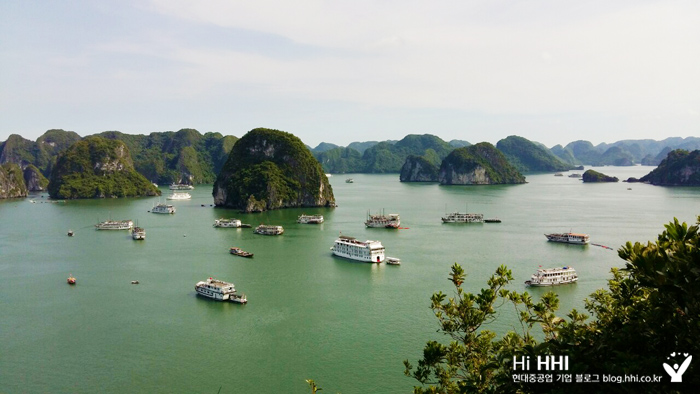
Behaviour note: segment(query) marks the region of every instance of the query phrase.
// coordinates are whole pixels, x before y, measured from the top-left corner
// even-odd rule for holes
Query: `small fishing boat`
[[[354,179],[352,178],[348,178],[344,181],[347,183],[354,183]]]
[[[138,280],[135,280],[131,281],[131,284],[139,284],[139,281]]]
[[[235,255],[248,258],[252,258],[254,255],[253,253],[247,252],[237,247],[231,247],[230,249],[230,253]]]
[[[74,234],[73,230],[68,230],[67,235],[70,237],[74,236]]]
[[[71,275],[69,275],[68,279],[67,277],[67,282],[69,285],[73,285],[76,284],[76,278]]]
[[[484,219],[484,222],[487,223],[500,223],[502,222],[501,219],[497,218],[487,218],[489,219]]]

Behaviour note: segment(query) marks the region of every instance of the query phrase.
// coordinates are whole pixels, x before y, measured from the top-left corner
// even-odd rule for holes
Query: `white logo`
[[[664,368],[671,378],[671,382],[682,382],[682,376],[687,369],[693,357],[687,353],[682,354],[686,358],[680,366],[676,363],[671,366],[665,362],[663,365]],[[671,360],[671,357],[681,356],[681,352],[679,353],[673,352],[667,359]]]

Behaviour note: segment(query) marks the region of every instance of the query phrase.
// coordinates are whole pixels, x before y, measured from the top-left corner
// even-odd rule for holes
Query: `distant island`
[[[50,197],[56,199],[111,198],[160,195],[160,191],[142,175],[135,171],[129,151],[124,142],[96,137],[90,137],[75,143],[59,155],[52,170],[48,190]]]
[[[497,184],[516,184],[525,183],[525,177],[512,165],[506,160],[505,155],[498,150],[490,143],[482,142],[472,146],[455,149],[441,164],[438,176],[441,185],[474,185]]]
[[[612,177],[596,171],[594,170],[588,170],[583,173],[582,180],[585,183],[608,182],[617,182],[620,180],[616,177]]]
[[[239,137],[212,132],[202,134],[194,129],[185,128],[178,131],[167,131],[135,135],[109,131],[83,137],[72,131],[53,129],[47,131],[34,142],[14,133],[5,141],[0,142],[0,165],[13,163],[19,166],[23,174],[24,186],[28,193],[45,191],[59,155],[75,143],[93,137],[123,142],[129,151],[134,170],[151,182],[160,183],[187,183],[191,184],[212,183],[217,179]],[[700,137],[677,137],[660,140],[626,140],[595,145],[587,141],[574,141],[564,146],[557,145],[549,149],[542,144],[514,135],[498,141],[495,147],[520,174],[543,172],[557,172],[575,169],[583,169],[583,165],[594,166],[610,165],[623,166],[639,164],[657,166],[677,149],[689,152],[700,149]],[[470,142],[462,140],[445,141],[432,134],[411,134],[399,140],[352,142],[346,148],[326,141],[313,148],[302,144],[320,163],[325,173],[397,173],[403,182],[437,182],[441,164],[455,149],[472,146]],[[667,178],[662,170],[644,178],[644,182],[667,186],[684,185],[695,185],[693,176],[677,174]],[[695,167],[691,165],[684,170],[693,173]]]
[[[234,208],[247,212],[259,212],[267,210],[294,207],[331,207],[336,205],[331,186],[319,163],[299,139],[292,134],[272,129],[259,128],[250,131],[235,144],[225,164],[214,185],[213,195],[216,206]]]
[[[640,179],[640,181],[662,186],[700,186],[700,150],[688,151],[679,149],[670,152],[666,158],[662,161],[658,167],[645,176]]]

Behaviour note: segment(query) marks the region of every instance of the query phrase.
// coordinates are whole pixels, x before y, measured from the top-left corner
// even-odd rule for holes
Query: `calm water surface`
[[[700,188],[668,188],[639,184],[583,184],[581,180],[544,174],[527,176],[528,184],[508,186],[446,187],[433,184],[401,184],[397,175],[352,174],[330,177],[339,206],[335,209],[295,209],[247,215],[212,207],[211,185],[198,186],[191,201],[174,201],[176,215],[156,215],[148,212],[158,198],[72,201],[48,204],[43,196],[0,202],[0,387],[2,392],[92,392],[308,393],[305,379],[314,379],[325,391],[347,393],[408,393],[415,382],[403,375],[402,360],[408,358],[415,364],[427,340],[443,340],[429,306],[432,292],[453,292],[447,279],[450,266],[457,262],[467,269],[466,289],[477,292],[499,265],[506,264],[514,273],[513,289],[524,290],[522,283],[540,266],[572,265],[579,273],[579,283],[554,289],[561,297],[562,315],[573,307],[582,310],[584,297],[606,284],[610,268],[624,265],[615,250],[627,241],[652,241],[674,217],[692,224],[699,213]],[[387,255],[402,258],[401,267],[360,263],[333,257],[329,250],[339,233],[362,239],[379,239],[386,247]],[[232,282],[250,299],[247,305],[218,303],[195,296],[194,284],[211,276]],[[211,223],[219,217],[239,217],[244,223],[284,225],[286,234],[276,237],[255,236],[250,229],[215,229]],[[146,241],[133,241],[126,231],[95,231],[95,222],[110,219],[132,219],[147,230]],[[400,214],[404,230],[366,229],[363,224],[367,211],[381,211]],[[591,245],[585,247],[548,243],[543,234],[564,231],[590,233],[592,243],[609,246],[615,251]],[[501,224],[441,224],[440,217],[447,211],[466,211],[503,219]],[[621,179],[644,176],[652,167],[606,167],[598,170]],[[327,220],[320,226],[295,224],[300,213],[321,213]],[[513,316],[506,311],[491,328],[499,332],[515,327]],[[232,245],[256,254],[253,260],[227,254]],[[76,287],[65,284],[69,273],[78,278]],[[535,288],[529,291],[537,296],[547,291]],[[68,229],[76,231],[73,238],[65,236]],[[350,175],[356,183],[343,182]]]

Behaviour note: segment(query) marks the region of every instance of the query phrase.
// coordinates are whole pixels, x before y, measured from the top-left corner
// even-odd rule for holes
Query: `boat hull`
[[[340,252],[332,251],[333,255],[344,258],[356,261],[364,262],[369,263],[380,263],[385,261],[385,256],[382,254],[377,254],[370,257],[360,257]]]
[[[589,239],[587,235],[581,235],[559,234],[545,234],[546,238],[551,242],[565,243],[569,244],[582,245],[586,245],[590,243]]]
[[[530,280],[524,282],[527,286],[536,287],[546,287],[562,285],[576,283],[578,279],[576,277],[576,279],[557,282],[544,283],[540,282],[534,282]]]

